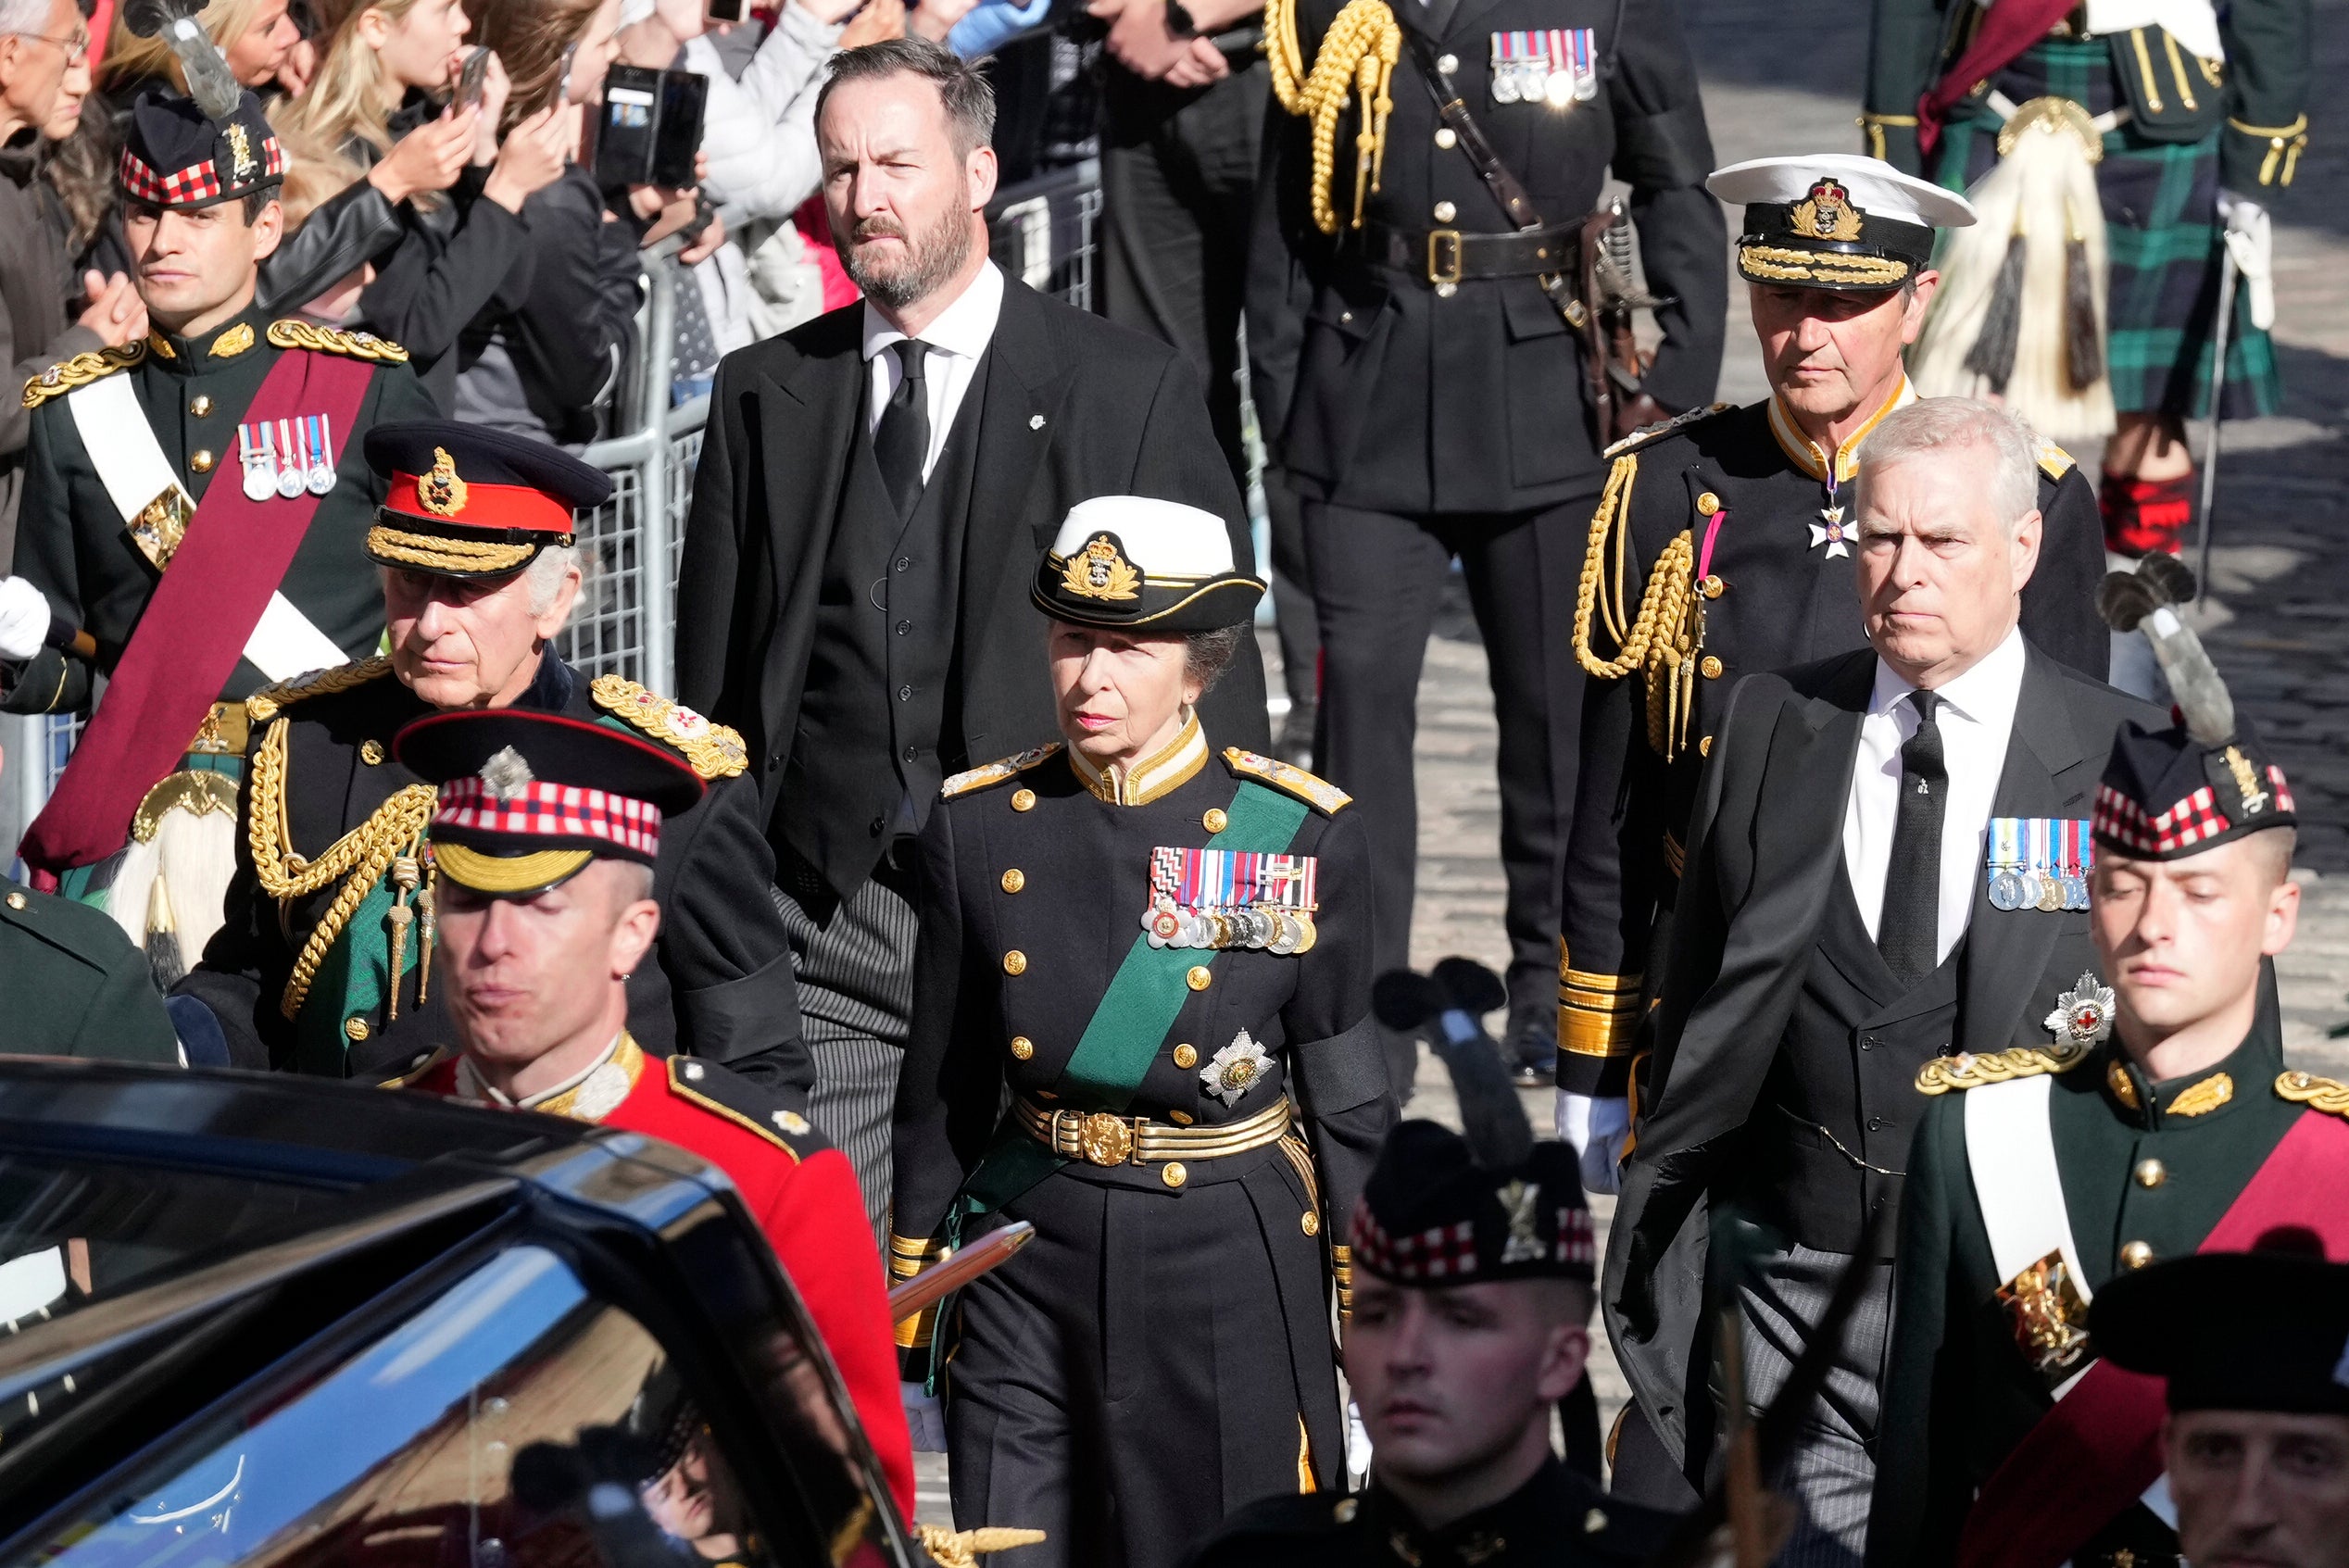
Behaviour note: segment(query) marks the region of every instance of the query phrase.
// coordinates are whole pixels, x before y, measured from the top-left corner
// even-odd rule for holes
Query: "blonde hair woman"
[[[258,90],[277,78],[303,34],[289,14],[289,0],[217,0],[197,13],[197,19],[220,46],[232,73],[242,84]],[[126,108],[140,88],[152,80],[167,79],[181,92],[186,85],[179,63],[161,36],[142,38],[129,31],[118,6],[105,53],[101,89],[107,98]]]

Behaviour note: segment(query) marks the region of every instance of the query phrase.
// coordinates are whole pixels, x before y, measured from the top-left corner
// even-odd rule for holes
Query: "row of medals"
[[[273,495],[291,500],[305,493],[324,497],[337,483],[336,470],[327,454],[316,453],[306,466],[298,451],[289,458],[274,450],[247,441],[244,427],[240,427],[242,482],[243,492],[251,500],[261,501]]]
[[[2010,867],[1997,871],[1991,881],[1990,897],[1994,908],[2004,912],[2034,908],[2041,912],[2083,911],[2090,908],[2087,879],[2083,873],[2034,868]]]
[[[1312,914],[1271,906],[1244,906],[1214,910],[1186,911],[1162,897],[1144,912],[1141,922],[1151,947],[1267,950],[1282,957],[1309,951],[1318,938]]]
[[[1596,97],[1598,87],[1597,77],[1551,68],[1543,60],[1497,61],[1492,68],[1490,93],[1496,104],[1545,103],[1560,109],[1574,102],[1589,102]]]

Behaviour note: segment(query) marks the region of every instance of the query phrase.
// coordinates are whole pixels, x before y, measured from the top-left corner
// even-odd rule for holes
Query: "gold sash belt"
[[[1136,1117],[1068,1110],[1049,1110],[1024,1098],[1016,1100],[1011,1110],[1021,1129],[1058,1155],[1103,1167],[1204,1160],[1233,1155],[1278,1142],[1288,1130],[1291,1106],[1284,1096],[1269,1108],[1240,1122],[1212,1126],[1183,1127]]]

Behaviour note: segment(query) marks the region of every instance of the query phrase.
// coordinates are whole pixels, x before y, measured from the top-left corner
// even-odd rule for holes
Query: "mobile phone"
[[[643,183],[684,188],[695,184],[694,160],[700,143],[708,82],[697,73],[615,65],[607,75],[597,129],[595,167],[598,184],[608,191]]]
[[[706,15],[710,21],[728,23],[738,23],[743,20],[745,13],[743,0],[707,0]]]
[[[492,51],[484,46],[479,46],[471,51],[459,71],[452,105],[458,113],[479,107],[484,99],[486,73]]]
[[[696,185],[695,164],[702,135],[709,79],[693,71],[671,70],[661,72],[659,109],[656,122],[651,161],[651,183],[675,188]]]

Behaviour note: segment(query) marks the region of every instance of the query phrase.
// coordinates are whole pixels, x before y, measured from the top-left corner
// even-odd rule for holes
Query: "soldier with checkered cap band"
[[[38,884],[101,907],[154,957],[168,982],[220,925],[247,721],[245,700],[270,684],[369,656],[383,634],[383,611],[361,547],[385,483],[360,458],[362,438],[378,423],[433,412],[396,344],[271,317],[256,302],[259,270],[282,240],[284,154],[252,93],[236,87],[203,30],[181,20],[200,99],[152,87],[131,107],[118,176],[137,288],[153,330],[140,342],[71,357],[25,383],[31,426],[12,579],[0,580],[0,706],[17,713],[89,713],[102,677],[107,694],[21,851]]]
[[[2297,820],[2290,782],[2232,700],[2179,608],[2194,591],[2191,572],[2158,555],[2106,580],[2100,600],[2115,629],[2143,631],[2178,699],[2178,721],[2163,729],[2124,724],[2094,798],[2088,924],[2100,960],[2048,1017],[2049,1047],[1936,1060],[1916,1081],[1932,1103],[1911,1147],[1868,1562],[1882,1564],[2178,1562],[2174,1528],[2136,1499],[2159,1477],[2158,1401],[2115,1405],[2087,1311],[2110,1284],[2162,1259],[2244,1249],[2278,1225],[2310,1228],[2338,1251],[2349,1239],[2334,1218],[2349,1167],[2349,1087],[2286,1067],[2271,961],[2292,940],[2301,890],[2288,876]],[[2041,1482],[2064,1475],[2069,1504],[2048,1508]]]
[[[1399,972],[1378,981],[1379,1016],[1390,1024],[1435,1010],[1441,1024],[1428,1037],[1454,1079],[1463,1133],[1424,1119],[1403,1122],[1388,1136],[1350,1218],[1350,1239],[1357,1267],[1343,1361],[1371,1447],[1368,1486],[1358,1495],[1280,1497],[1251,1505],[1230,1519],[1192,1560],[1193,1568],[1266,1568],[1296,1562],[1343,1564],[1614,1564],[1644,1562],[1660,1543],[1670,1516],[1614,1499],[1551,1450],[1551,1412],[1586,1376],[1596,1245],[1573,1146],[1535,1139],[1492,1039],[1449,997],[1414,1010],[1401,1002],[1409,991],[1439,988],[1449,959],[1433,978]],[[1493,1002],[1506,1000],[1499,981],[1485,972]]]

